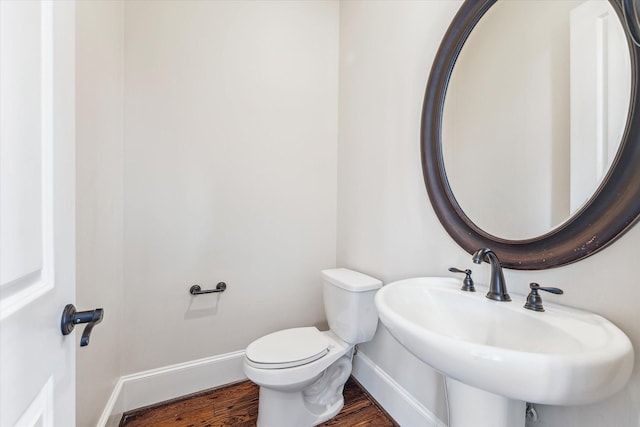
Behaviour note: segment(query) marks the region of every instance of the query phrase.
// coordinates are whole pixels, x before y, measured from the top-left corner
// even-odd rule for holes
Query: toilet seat
[[[294,367],[313,362],[325,356],[329,351],[329,342],[326,336],[314,327],[303,327],[283,330],[262,337],[251,343],[246,350],[246,359],[249,365],[262,369],[281,369]]]

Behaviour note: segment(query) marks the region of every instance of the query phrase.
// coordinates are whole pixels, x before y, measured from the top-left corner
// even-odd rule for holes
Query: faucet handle
[[[450,272],[467,274],[466,275],[466,276],[463,280],[463,285],[461,289],[461,290],[471,292],[475,292],[474,282],[473,281],[471,277],[472,272],[473,271],[469,269],[463,270],[453,267],[452,267],[448,269]]]
[[[542,287],[537,283],[531,282],[530,287],[531,291],[528,296],[524,307],[531,310],[541,312],[545,312],[544,308],[542,304],[542,299],[538,293],[538,290],[549,292],[555,294],[564,294],[563,290],[558,288],[552,287]]]
[[[554,287],[542,287],[537,283],[532,282],[531,284],[530,282],[530,288],[532,291],[535,290],[540,290],[548,292],[555,294],[562,294],[564,293],[562,289]]]

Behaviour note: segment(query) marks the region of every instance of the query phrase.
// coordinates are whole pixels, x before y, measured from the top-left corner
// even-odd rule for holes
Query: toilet
[[[321,332],[315,327],[305,327],[282,330],[269,334],[254,341],[247,347],[244,362],[244,372],[250,380],[260,386],[257,427],[309,427],[323,422],[337,415],[344,405],[343,388],[351,372],[354,346],[372,339],[377,326],[378,316],[374,303],[375,292],[383,285],[381,281],[361,273],[342,268],[321,271],[325,311],[330,330]]]

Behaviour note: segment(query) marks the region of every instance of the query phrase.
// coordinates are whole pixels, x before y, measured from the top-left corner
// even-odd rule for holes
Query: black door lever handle
[[[104,310],[101,308],[97,308],[93,310],[78,312],[73,304],[69,304],[65,306],[62,314],[61,325],[61,330],[63,335],[67,335],[72,332],[76,324],[87,323],[82,335],[80,345],[81,347],[89,345],[90,335],[94,326],[102,321],[104,314]]]

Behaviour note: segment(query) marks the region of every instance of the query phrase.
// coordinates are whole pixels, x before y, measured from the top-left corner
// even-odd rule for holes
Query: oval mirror
[[[565,221],[584,204],[594,192],[606,173],[618,149],[626,123],[629,103],[630,83],[629,51],[622,26],[613,9],[607,1],[562,0],[550,1],[528,0],[498,1],[480,20],[463,46],[451,75],[445,99],[442,130],[442,148],[445,168],[450,187],[465,214],[479,227],[490,234],[510,239],[527,239],[544,234]],[[487,183],[502,183],[479,192],[477,182],[471,177],[480,177]],[[493,211],[485,206],[501,206]]]
[[[433,64],[424,101],[422,123],[422,159],[425,182],[433,207],[446,230],[469,254],[482,247],[490,247],[498,254],[505,268],[538,269],[559,266],[584,258],[607,246],[637,221],[640,209],[640,161],[637,77],[638,71],[638,47],[631,42],[621,22],[623,11],[616,1],[569,1],[539,2],[481,0],[464,2],[444,38]]]

